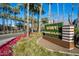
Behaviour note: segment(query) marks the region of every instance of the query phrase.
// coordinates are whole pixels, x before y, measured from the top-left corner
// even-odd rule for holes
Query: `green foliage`
[[[55,56],[55,55],[58,55],[58,56],[65,55],[61,53],[58,53],[58,52],[51,52],[47,50],[46,48],[44,48],[39,45],[36,43],[38,38],[42,36],[40,33],[34,33],[34,34],[30,35],[30,38],[23,38],[16,45],[12,47],[12,50],[13,50],[13,55],[16,55],[16,56],[23,56],[24,55],[24,56],[48,56],[48,55],[51,56],[54,55]],[[30,39],[31,38],[31,39]]]
[[[79,34],[79,28],[76,27],[74,30],[75,32],[75,34]]]

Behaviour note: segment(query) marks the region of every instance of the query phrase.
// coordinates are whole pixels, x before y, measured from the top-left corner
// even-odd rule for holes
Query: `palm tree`
[[[5,21],[3,12],[1,12],[2,24],[2,28],[4,34],[5,32]]]
[[[37,4],[30,3],[32,4],[26,3],[28,4],[24,4],[24,15],[26,18],[26,8],[27,10],[27,35],[29,35],[28,31],[29,33],[29,13],[31,13],[33,18],[34,16],[34,14],[37,13],[38,13],[36,8],[35,5]],[[34,25],[33,26],[34,22],[32,17],[31,21],[32,25],[32,31],[33,33],[33,29]]]
[[[28,10],[27,3],[25,3],[23,4],[24,12],[24,31],[26,31],[25,25],[26,21],[27,17],[26,19],[26,8]],[[27,11],[27,12],[28,12],[29,11]],[[27,27],[28,27],[28,26],[27,25]]]
[[[20,11],[18,6],[17,6],[13,8],[13,12],[15,16],[15,21],[14,19],[15,23],[15,27],[16,26],[17,18],[16,19],[17,13],[18,15]],[[16,31],[17,33],[17,28]]]
[[[12,27],[13,15],[12,17],[13,11],[13,7],[11,6],[9,6],[8,11],[8,19],[10,19],[10,33],[12,33],[13,29],[12,31]]]
[[[41,4],[39,3],[37,4],[35,5],[37,5],[36,10],[37,15],[38,13],[38,32],[42,31],[41,30],[41,23],[40,22],[42,17],[40,16],[45,13],[45,12],[42,6],[42,2]]]
[[[13,21],[14,23],[15,18],[14,14],[13,16],[10,16],[11,22],[11,26],[10,24],[11,28],[11,33],[14,33],[14,27],[12,25]]]
[[[25,24],[27,22],[27,37],[29,37],[29,3],[24,3],[24,4],[22,4],[24,9],[24,31],[26,31]],[[26,13],[27,12],[27,14]],[[25,32],[24,33],[25,33]]]
[[[35,10],[34,3],[31,3],[29,4],[30,8],[29,6],[30,12],[32,15],[33,18],[34,16]],[[34,21],[33,20],[35,19],[31,18],[32,29],[32,33],[34,29],[33,27],[34,25],[33,26],[34,22],[33,24]]]
[[[3,31],[5,34],[5,15],[6,13],[5,12],[7,5],[3,3],[1,4],[0,5],[2,8],[2,17],[3,21],[2,19],[3,25]]]
[[[34,3],[30,3],[29,6],[29,13],[33,15],[31,16],[34,17],[34,15],[36,12],[35,8],[36,10],[35,5]],[[24,14],[26,18],[26,15],[27,3],[23,4],[24,6]],[[34,28],[33,22],[34,24],[33,19],[34,18],[31,18],[32,30],[33,33],[33,26]],[[25,26],[24,25],[24,27],[25,27]]]
[[[5,32],[7,30],[6,34],[7,32],[8,34],[8,12],[10,5],[9,3],[4,3],[0,4],[2,7],[3,12],[2,10],[3,13],[3,17],[2,15],[3,21],[3,31]],[[7,23],[7,26],[5,26],[5,19]]]
[[[40,11],[39,16],[40,14],[39,21],[39,33],[41,30],[41,26],[40,28],[41,24],[40,21],[41,21],[42,9],[42,2],[39,7]]]
[[[37,9],[36,5],[38,4],[31,3],[30,5],[29,3],[30,8],[29,6],[30,12],[32,15],[31,21],[32,27],[32,33],[34,29],[34,23],[35,19],[34,21],[34,15],[39,12],[36,11]]]
[[[6,5],[6,16],[7,14],[6,18],[7,26],[6,25],[7,34],[9,29],[8,22],[9,18],[10,14],[9,15],[10,4],[8,2]]]

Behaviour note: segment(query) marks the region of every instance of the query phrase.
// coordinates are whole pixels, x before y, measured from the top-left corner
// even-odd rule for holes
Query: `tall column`
[[[62,40],[66,43],[64,45],[71,50],[72,49],[74,48],[74,26],[69,25],[65,25],[64,27],[63,25],[62,32]]]

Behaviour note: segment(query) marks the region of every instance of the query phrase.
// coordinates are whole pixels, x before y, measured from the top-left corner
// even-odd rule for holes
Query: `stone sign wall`
[[[43,35],[43,38],[48,40],[51,41],[51,42],[61,46],[69,49],[70,50],[74,48],[74,26],[67,25],[63,25],[63,23],[57,23],[55,24],[49,24],[45,25],[45,31],[42,33],[46,34],[50,34],[48,35]],[[56,37],[61,35],[61,40],[58,40],[60,39]],[[58,36],[55,36],[56,35]],[[53,36],[53,37],[52,38],[52,36]]]
[[[54,35],[61,35],[62,31],[62,29],[63,23],[57,23],[53,24],[49,24],[45,25],[45,28],[44,33]]]

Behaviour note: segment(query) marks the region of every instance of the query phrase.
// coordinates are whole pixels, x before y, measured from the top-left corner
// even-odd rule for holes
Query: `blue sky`
[[[51,8],[51,14],[52,14],[51,18],[54,19],[52,18],[57,19],[61,18],[61,17],[63,14],[62,10],[63,12],[62,7],[63,4],[61,3],[58,4],[59,6],[58,10],[59,8],[59,17],[57,17],[57,3],[52,3],[54,4],[50,4],[52,5]],[[71,15],[72,11],[72,4],[70,3],[64,3],[64,4],[64,17],[66,21],[68,17],[68,13],[70,13]],[[79,5],[75,4],[74,5],[73,15],[74,13],[73,17],[73,21],[76,17],[77,18],[78,11],[78,7],[77,6]],[[46,12],[47,13],[42,16],[47,16],[48,14],[48,5],[44,4],[43,5]]]
[[[63,3],[60,3],[58,4],[59,8],[59,18],[57,15],[57,3],[52,3],[51,6],[51,21],[52,19],[59,20],[60,20],[63,14],[62,9],[62,7]],[[72,9],[72,4],[70,3],[64,3],[64,19],[67,20],[68,18],[68,13],[70,13],[71,15]],[[77,8],[78,4],[75,3],[74,5],[73,16],[73,20],[77,18],[78,10],[78,6]],[[48,9],[49,11],[48,7],[49,8],[47,3],[43,3],[43,9],[45,10],[45,14],[42,15],[42,17],[48,17]],[[17,16],[23,17],[24,15],[23,8],[20,12],[20,15]],[[14,8],[17,4],[18,3],[11,3],[11,4]],[[1,25],[2,21],[0,18],[0,23]],[[37,18],[37,15],[34,16]],[[9,23],[10,25],[10,20]],[[14,25],[14,22],[13,23]]]

